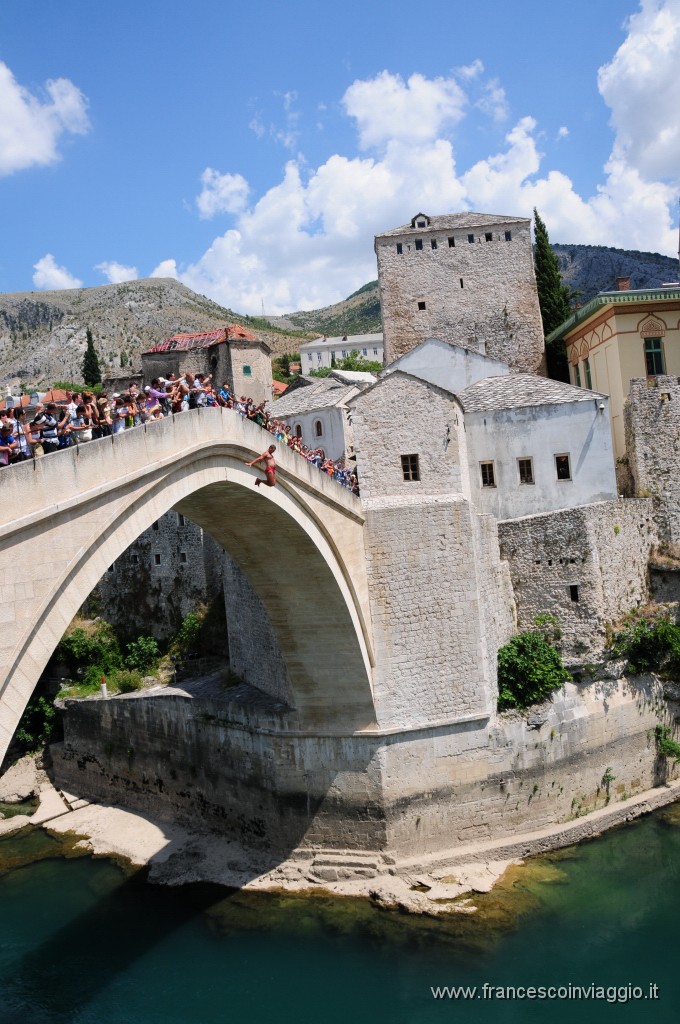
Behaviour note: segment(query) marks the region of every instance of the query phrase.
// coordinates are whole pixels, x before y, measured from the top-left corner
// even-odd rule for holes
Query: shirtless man
[[[260,486],[263,482],[268,486],[273,487],[276,483],[276,465],[274,457],[276,446],[272,444],[262,455],[247,464],[249,468],[260,462],[264,462],[265,481],[258,477],[255,481],[255,486]]]

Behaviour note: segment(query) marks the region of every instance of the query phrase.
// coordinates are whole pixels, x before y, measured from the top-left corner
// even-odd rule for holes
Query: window
[[[186,520],[184,516],[182,514],[178,514],[178,526],[182,527],[186,525]]]
[[[417,305],[419,311],[423,311],[426,309],[426,305],[425,301],[418,301]]]
[[[154,563],[157,567],[161,565],[161,554],[159,553],[155,553],[154,556]]]
[[[416,224],[417,227],[422,228],[426,227],[428,223],[424,220],[418,220]]]
[[[320,364],[321,364],[322,360],[322,354],[323,353],[319,352],[317,354],[317,363]]]
[[[373,349],[373,353],[376,357],[378,355],[378,351],[377,347],[374,347]]]
[[[139,563],[139,556],[136,554],[131,554],[130,558],[131,564],[136,565],[140,564]]]
[[[589,358],[584,359],[584,370],[585,374],[586,386],[588,389],[592,390],[592,379]]]
[[[581,382],[581,378],[579,362],[574,365],[574,374],[575,382],[576,386],[580,387],[582,386]]]
[[[295,425],[295,436],[299,438],[302,438],[303,434],[302,435],[302,430],[301,423],[300,425],[299,423]]]
[[[664,355],[662,345],[662,340],[659,336],[654,338],[646,338],[644,342],[644,347],[646,366],[646,372],[648,376],[656,376],[665,374]]]
[[[419,458],[417,454],[410,454],[408,455],[401,455],[401,462],[403,478],[404,481],[420,481],[419,468]]]
[[[461,278],[459,279],[460,283],[460,288],[463,289],[464,285],[463,278]]]
[[[475,238],[474,234],[468,234],[467,239],[468,237],[468,243],[472,244],[475,242]]]
[[[323,423],[319,420],[314,421],[314,433],[317,438],[323,436]]]
[[[403,244],[401,243],[397,243],[396,246],[396,251],[399,255],[403,254]]]
[[[186,564],[188,560],[187,557],[187,553],[183,551],[181,552],[180,553],[180,563],[182,564]]]
[[[579,602],[579,589],[578,585],[570,585],[569,589],[570,591],[570,598],[572,602]]]
[[[160,530],[159,529],[159,523],[160,522],[156,521],[152,524],[152,529],[156,531]]]
[[[347,357],[347,350],[342,350],[341,353],[341,355],[343,359]]]
[[[519,458],[518,461],[519,476],[521,484],[534,484],[533,465],[533,461],[531,457]]]
[[[368,352],[367,348],[363,348],[362,351],[363,356],[367,358]]]
[[[332,361],[336,360],[336,354],[333,350],[330,354],[331,355],[331,359]]]
[[[557,480],[571,480],[570,459],[569,454],[560,454],[555,456],[555,463]]]
[[[312,353],[307,353],[308,362],[309,361],[311,362],[313,359]]]
[[[431,239],[431,248],[432,250],[436,250],[437,248],[437,240],[435,239]]]
[[[493,236],[491,232],[486,232],[485,235],[485,240],[486,242],[490,242],[493,240]]]
[[[244,376],[251,376],[252,374],[252,370],[250,365],[246,364],[244,364],[243,368],[243,372],[242,370]]]
[[[448,240],[448,244],[449,248],[451,248],[455,247],[455,238],[453,237],[449,237]]]
[[[495,479],[494,466],[494,461],[480,462],[482,485],[484,487],[496,487]]]
[[[512,240],[512,232],[508,230],[507,229],[504,233],[504,240],[508,242]]]
[[[421,251],[423,248],[423,243],[422,239],[416,239],[415,242],[415,247],[416,251]]]

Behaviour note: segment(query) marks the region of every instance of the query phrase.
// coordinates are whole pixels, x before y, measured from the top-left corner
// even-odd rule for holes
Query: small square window
[[[250,365],[245,364],[243,367],[243,375],[246,376],[251,376],[252,374],[252,370]]]
[[[420,481],[419,468],[419,458],[417,454],[411,454],[409,455],[401,455],[401,460],[402,472],[404,481]]]
[[[533,460],[530,458],[519,458],[518,461],[519,476],[521,484],[534,484],[533,465]]]
[[[468,237],[468,243],[472,244],[475,242],[475,238],[474,234],[468,234],[467,239]]]
[[[449,248],[451,248],[455,247],[455,238],[453,237],[449,237],[448,240],[448,244]]]
[[[555,455],[555,461],[557,480],[571,480],[570,459],[569,454],[561,454],[559,455]]]
[[[508,230],[507,229],[504,233],[504,237],[505,241],[509,241],[508,242],[512,240],[512,232]]]
[[[424,220],[419,220],[416,222],[416,226],[420,228],[423,228],[427,226],[427,222]]]
[[[570,598],[572,602],[579,602],[579,589],[578,585],[570,585],[569,589],[570,591]]]
[[[493,239],[493,234],[490,232],[486,232],[485,235],[485,241],[490,243]]]
[[[139,556],[136,554],[131,554],[130,558],[131,564],[136,565],[140,564],[139,563]]]
[[[422,239],[416,239],[415,242],[415,247],[416,251],[421,251],[423,248],[423,243]]]
[[[183,551],[181,552],[180,553],[180,563],[185,564],[187,563],[187,553]]]
[[[481,462],[480,464],[482,484],[483,487],[496,487],[495,479],[494,466],[493,460],[488,462]]]
[[[397,243],[396,246],[396,253],[400,255],[403,254],[403,244],[401,243]]]
[[[425,301],[418,301],[417,305],[419,311],[422,311],[426,309],[426,305]]]
[[[437,247],[437,240],[433,238],[432,240],[431,238],[431,249],[436,251]]]
[[[154,563],[157,567],[161,565],[161,554],[159,553],[155,553],[154,556]]]

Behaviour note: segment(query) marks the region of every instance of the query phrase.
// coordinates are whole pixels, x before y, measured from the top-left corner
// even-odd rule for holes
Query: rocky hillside
[[[27,388],[51,384],[56,381],[81,381],[81,367],[86,344],[86,330],[91,330],[103,370],[116,373],[141,366],[141,353],[174,333],[213,329],[229,322],[245,323],[277,352],[292,351],[300,346],[300,333],[294,329],[281,329],[259,320],[239,315],[196,293],[172,279],[142,279],[122,284],[72,290],[44,291],[0,295],[0,383],[20,382]]]
[[[273,317],[268,319],[270,323],[279,327],[284,327],[332,336],[340,336],[347,334],[377,333],[382,330],[379,292],[377,280],[365,285],[346,299],[340,302],[318,310],[292,313],[284,317]]]

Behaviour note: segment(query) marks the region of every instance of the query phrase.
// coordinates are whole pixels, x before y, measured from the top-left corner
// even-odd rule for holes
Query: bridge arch
[[[244,465],[271,442],[271,435],[229,410],[197,410],[13,468],[3,473],[3,506],[0,510],[0,594],[0,758],[40,675],[67,626],[108,566],[163,513],[174,507],[207,530],[243,569],[267,610],[288,668],[294,707],[290,727],[310,732],[347,734],[370,726],[376,721],[371,688],[372,658],[361,510],[359,501],[285,448],[278,451],[279,482],[276,488],[253,487],[256,472]]]

